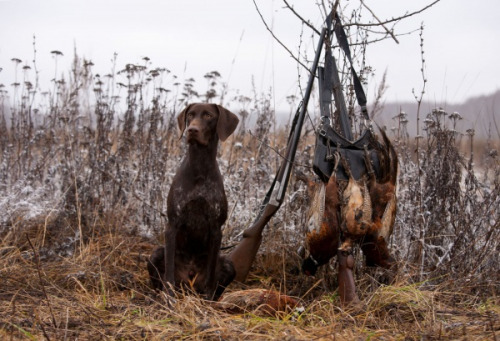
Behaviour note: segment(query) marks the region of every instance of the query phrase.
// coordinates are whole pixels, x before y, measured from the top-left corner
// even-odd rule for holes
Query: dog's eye
[[[189,114],[188,112],[186,116],[187,118],[188,119],[192,119],[193,117],[193,113],[189,112]]]
[[[203,114],[205,118],[209,119],[213,117],[213,114],[212,114],[208,112],[204,112],[204,114]]]

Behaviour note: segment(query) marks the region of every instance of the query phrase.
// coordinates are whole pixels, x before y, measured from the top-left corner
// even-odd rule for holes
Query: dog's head
[[[216,135],[221,141],[225,141],[235,130],[239,121],[237,116],[223,107],[215,104],[201,103],[189,104],[177,117],[179,127],[181,131],[181,136],[186,130],[187,136],[187,142],[191,144],[196,143],[203,145],[208,145],[211,139]]]

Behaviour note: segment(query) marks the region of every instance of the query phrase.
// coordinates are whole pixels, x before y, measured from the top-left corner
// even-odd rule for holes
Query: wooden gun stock
[[[235,280],[241,282],[245,281],[260,246],[262,239],[262,231],[279,208],[278,206],[266,205],[262,213],[252,225],[243,232],[243,238],[230,255],[230,257],[236,272]]]

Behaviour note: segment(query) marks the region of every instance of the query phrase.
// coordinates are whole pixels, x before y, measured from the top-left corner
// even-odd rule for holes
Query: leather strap
[[[354,89],[359,106],[360,104],[362,114],[366,120],[370,120],[367,109],[367,99],[360,80],[354,68],[351,54],[349,45],[346,34],[341,22],[340,18],[336,12],[335,15],[335,22],[334,31],[340,46],[349,61],[351,71],[353,78]]]
[[[331,28],[332,24],[332,14],[326,20],[329,35],[325,36],[325,43],[327,46],[324,58],[325,58],[324,67],[318,68],[320,110],[322,126],[321,130],[324,131],[329,123],[331,108],[332,94],[333,94],[336,110],[339,116],[340,128],[344,137],[348,140],[353,141],[353,135],[351,129],[351,123],[346,106],[345,99],[342,91],[342,87],[336,62],[330,46],[330,38],[332,34]],[[367,102],[365,93],[360,80],[354,68],[352,57],[347,37],[339,16],[337,13],[334,14],[335,22],[333,30],[340,46],[347,58],[350,64],[350,68],[353,80],[354,89],[357,101],[361,108],[361,112],[364,119],[370,121],[366,104]]]

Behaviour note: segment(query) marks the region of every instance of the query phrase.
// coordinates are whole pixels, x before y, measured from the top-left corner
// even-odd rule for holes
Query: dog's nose
[[[187,133],[190,134],[195,134],[199,133],[199,128],[196,126],[189,126],[187,130]]]

